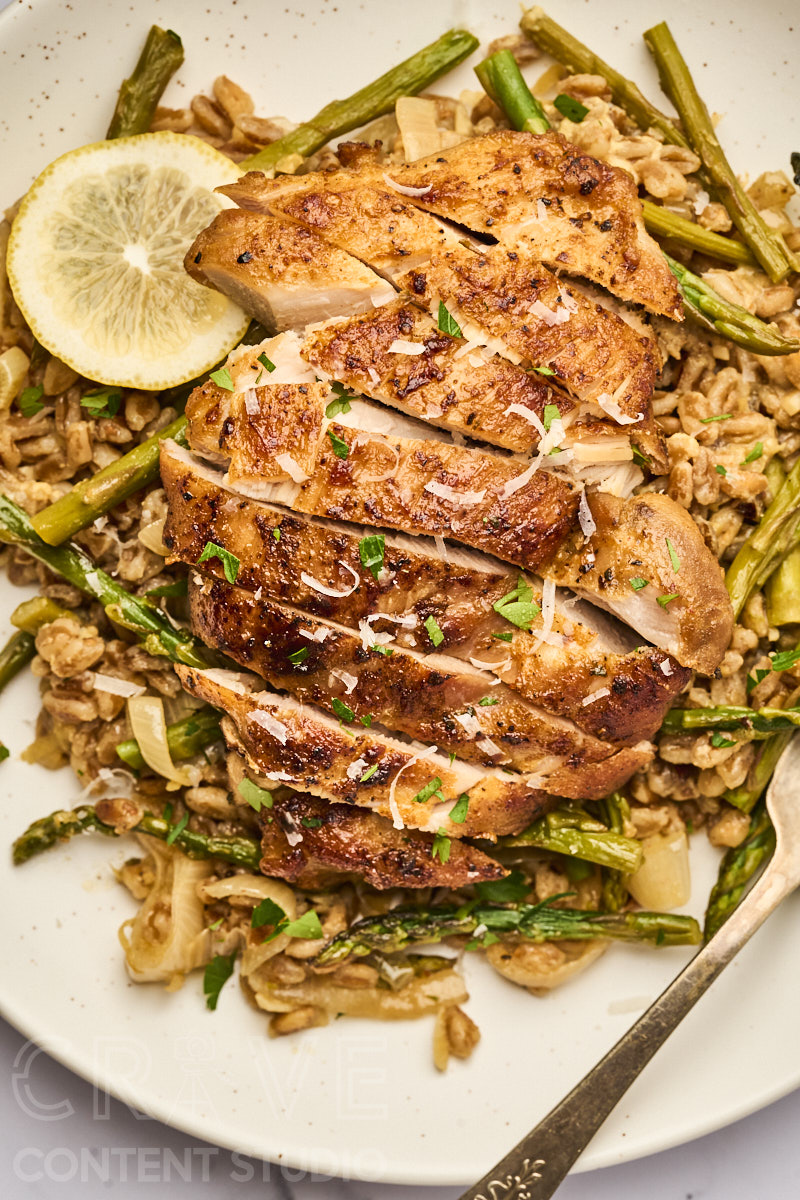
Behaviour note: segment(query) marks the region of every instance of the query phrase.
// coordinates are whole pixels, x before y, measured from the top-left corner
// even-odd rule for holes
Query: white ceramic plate
[[[108,869],[132,850],[102,839],[85,839],[14,870],[5,851],[0,858],[7,955],[0,981],[0,1004],[5,1017],[75,1071],[153,1116],[223,1146],[315,1171],[401,1183],[466,1184],[479,1177],[581,1077],[688,959],[689,951],[614,947],[588,974],[542,1001],[503,981],[477,960],[466,962],[470,1012],[482,1028],[482,1042],[471,1060],[439,1076],[432,1070],[430,1021],[389,1025],[343,1020],[293,1039],[270,1041],[261,1018],[229,984],[214,1015],[205,1010],[197,975],[177,995],[127,982],[115,931],[134,908]],[[0,17],[0,203],[11,203],[54,156],[103,135],[120,79],[129,71],[151,21],[174,27],[183,35],[187,61],[166,99],[180,105],[224,71],[254,92],[261,113],[303,118],[335,95],[347,94],[452,25],[469,27],[485,40],[513,30],[520,11],[514,0],[387,3],[307,0],[298,8],[247,0],[234,5],[186,0],[67,4],[59,0],[18,1]],[[631,1090],[581,1160],[583,1170],[623,1161],[691,1139],[761,1107],[800,1084],[796,997],[800,981],[800,926],[797,905],[790,901],[738,959]],[[787,169],[790,150],[800,148],[800,112],[796,103],[800,24],[788,5],[730,0],[724,9],[672,0],[670,21],[710,107],[726,114],[720,130],[737,170]],[[553,14],[657,98],[657,85],[639,34],[664,15],[662,3],[561,0]],[[0,841],[5,845],[38,815],[74,803],[79,791],[75,778],[12,761],[0,770]],[[0,732],[15,756],[31,738],[38,699],[31,678],[18,680],[0,700]],[[705,842],[694,852],[695,898],[690,910],[701,915],[715,862]],[[21,595],[3,582],[0,599],[5,617]],[[443,91],[475,86],[468,66]]]

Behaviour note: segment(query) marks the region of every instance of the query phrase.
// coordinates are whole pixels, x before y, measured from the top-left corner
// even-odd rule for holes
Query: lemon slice
[[[195,282],[184,271],[183,258],[195,236],[230,202],[212,191],[216,186],[233,181],[240,173],[235,164],[199,139],[167,131],[87,145],[56,160],[34,182],[14,220],[8,246],[8,277],[15,299],[39,343],[85,377],[106,384],[158,390],[198,377],[221,359],[241,338],[248,325],[247,315],[227,298]]]

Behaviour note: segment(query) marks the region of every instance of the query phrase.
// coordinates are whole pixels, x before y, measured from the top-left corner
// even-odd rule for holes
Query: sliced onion
[[[383,179],[390,188],[402,195],[409,197],[420,197],[425,195],[432,190],[433,185],[429,184],[422,187],[412,187],[400,184],[393,180],[388,174],[384,172]]]
[[[302,483],[310,477],[288,453],[281,453],[274,458],[276,462],[295,483]]]
[[[264,709],[256,709],[248,714],[248,719],[261,727],[282,745],[286,744],[289,730],[287,726]]]
[[[585,491],[581,491],[578,512],[578,517],[581,529],[584,535],[584,539],[588,541],[596,531],[596,525],[590,509]]]
[[[470,664],[479,669],[487,670],[495,672],[503,670],[509,665],[511,661],[510,656],[500,661],[492,663],[470,657],[469,660]]]
[[[593,692],[589,695],[583,698],[581,703],[583,707],[590,705],[603,698],[611,694],[610,689],[606,688],[602,688]]]
[[[143,759],[156,773],[180,786],[192,786],[193,780],[191,773],[186,769],[177,768],[172,762],[167,741],[166,724],[163,701],[159,697],[147,696],[135,696],[128,700],[128,715],[134,737],[138,743]]]
[[[162,557],[166,557],[170,552],[163,542],[163,533],[166,517],[163,517],[142,527],[138,533],[138,540],[149,550]]]
[[[395,339],[388,348],[388,353],[416,356],[423,354],[426,348],[426,344],[403,339]]]
[[[333,589],[321,583],[312,576],[305,572],[301,573],[300,580],[313,590],[323,595],[334,598],[345,598],[349,596],[357,589],[361,582],[359,575],[346,563],[340,560],[339,565],[349,572],[353,577],[354,581],[353,585],[349,588],[342,590]]]
[[[425,484],[424,490],[440,498],[460,506],[472,506],[482,502],[486,494],[486,490],[461,492],[453,488],[434,481]]]
[[[95,690],[122,697],[129,698],[142,695],[146,690],[144,686],[138,685],[129,680],[101,673],[94,673],[93,684]]]
[[[541,437],[545,436],[545,431],[543,423],[537,414],[525,406],[518,403],[515,403],[508,406],[504,411],[504,415],[509,413],[520,416],[534,426]]]
[[[429,758],[437,753],[438,746],[430,746],[408,760],[398,771],[391,782],[388,801],[389,808],[395,829],[402,830],[405,826],[399,811],[395,796],[396,785],[403,772],[414,764]]]

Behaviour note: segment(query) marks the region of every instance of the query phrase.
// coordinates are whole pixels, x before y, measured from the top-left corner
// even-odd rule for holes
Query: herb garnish
[[[706,424],[731,419],[734,414],[730,413],[723,413],[725,414],[716,415],[700,419],[700,423]]]
[[[753,448],[743,460],[741,465],[745,465],[756,461],[762,457],[763,453],[763,443],[759,441],[755,444]]]
[[[437,325],[440,331],[448,335],[459,338],[463,336],[461,328],[455,319],[450,313],[443,302],[439,300]]]
[[[671,601],[679,597],[680,593],[671,593],[657,597],[657,602],[664,610]]]
[[[365,569],[369,570],[377,582],[384,564],[385,548],[385,535],[379,534],[377,535],[370,535],[360,540],[359,545],[359,554],[361,562]]]
[[[232,975],[237,952],[235,949],[230,955],[217,955],[208,963],[205,969],[203,983],[203,991],[206,998],[206,1007],[212,1011],[216,1010],[220,992],[223,986]]]
[[[735,746],[736,744],[735,740],[731,740],[718,731],[714,731],[711,737],[711,745],[716,748],[726,748]]]
[[[24,388],[19,397],[17,402],[18,408],[22,415],[27,418],[35,415],[43,410],[44,404],[40,401],[43,394],[43,387],[41,384]]]
[[[289,662],[293,665],[299,665],[307,658],[310,652],[308,647],[305,646],[293,652],[288,655]]]
[[[648,586],[649,581],[641,577],[633,577],[628,582],[631,587],[634,591],[638,591]]]
[[[273,797],[269,791],[260,787],[248,778],[243,778],[238,784],[238,791],[242,798],[253,808],[256,813],[260,812],[262,808],[271,809],[273,805]]]
[[[188,824],[189,818],[189,814],[185,813],[180,819],[171,829],[165,840],[167,845],[172,845]]]
[[[665,540],[672,567],[674,572],[678,573],[680,569],[680,560],[670,539],[667,537]]]
[[[429,615],[424,622],[424,626],[434,647],[438,647],[445,640],[445,636],[443,632],[433,616]]]
[[[215,558],[221,561],[225,578],[230,585],[235,583],[240,567],[240,560],[234,555],[223,547],[209,540],[197,561],[197,565]]]
[[[339,698],[334,697],[331,703],[334,714],[341,720],[349,723],[353,721],[355,715],[353,710]]]
[[[121,393],[118,389],[105,388],[85,393],[80,402],[81,407],[85,408],[93,419],[112,418],[118,413],[122,398]]]
[[[229,370],[223,367],[216,371],[210,373],[210,379],[219,386],[228,391],[234,391],[234,385]]]
[[[451,822],[458,824],[464,823],[468,812],[469,802],[469,797],[467,793],[462,793],[451,810],[448,815]]]
[[[442,828],[440,827],[435,836],[431,850],[431,854],[434,859],[438,857],[439,861],[444,864],[449,860],[450,854],[451,843],[450,839]]]
[[[559,113],[574,123],[580,123],[588,113],[589,109],[571,96],[561,93],[554,98],[553,104]]]
[[[540,607],[533,599],[533,590],[521,574],[515,589],[504,596],[493,605],[494,610],[502,617],[522,630],[529,631],[534,618],[541,613]]]
[[[437,794],[442,785],[442,781],[437,775],[417,793],[413,798],[413,802],[419,803],[423,803],[427,801],[433,796]]]
[[[264,351],[257,358],[257,360],[266,371],[270,373],[274,372],[277,366],[268,357]]]
[[[544,405],[543,416],[543,424],[545,432],[549,432],[553,421],[559,419],[561,415],[558,406],[551,404]]]
[[[349,452],[349,448],[347,442],[337,436],[330,428],[327,432],[335,455],[342,460],[347,459]]]

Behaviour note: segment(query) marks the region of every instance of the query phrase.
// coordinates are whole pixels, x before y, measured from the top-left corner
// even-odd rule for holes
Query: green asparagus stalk
[[[735,789],[730,789],[723,794],[723,799],[733,806],[744,812],[751,812],[768,785],[773,774],[779,758],[794,734],[794,728],[777,733],[765,743],[757,760],[750,770],[744,784]]]
[[[781,562],[768,580],[766,591],[767,613],[770,625],[778,627],[788,624],[800,623],[800,547],[795,547]]]
[[[112,621],[135,632],[150,653],[165,656],[174,661],[200,668],[218,665],[218,659],[197,639],[185,630],[175,627],[154,607],[145,601],[133,596],[107,574],[98,568],[84,552],[74,547],[53,547],[40,540],[24,511],[5,496],[0,495],[0,541],[21,545],[36,558],[87,595],[101,603]]]
[[[756,710],[743,706],[732,706],[686,709],[674,708],[667,713],[661,727],[661,732],[674,732],[704,730],[744,731],[753,738],[759,739],[800,726],[800,707],[778,708],[764,707]]]
[[[181,827],[150,813],[144,813],[135,824],[123,832],[146,834],[175,845],[190,857],[199,859],[218,858],[234,865],[258,871],[261,854],[260,842],[244,837],[214,837]],[[38,854],[83,832],[97,832],[109,836],[119,836],[119,831],[114,825],[102,820],[93,806],[85,805],[71,811],[57,811],[34,822],[13,844],[12,857],[16,865],[22,864]]]
[[[462,30],[451,30],[345,100],[334,101],[327,105],[312,119],[240,163],[242,169],[274,172],[282,160],[293,156],[308,157],[333,138],[360,126],[393,109],[398,98],[418,93],[473,52],[480,45],[474,36]]]
[[[794,353],[800,349],[800,340],[785,338],[776,326],[765,323],[742,307],[725,299],[712,289],[705,281],[666,254],[666,259],[681,288],[686,314],[709,330],[741,346],[752,353],[766,355],[782,355]]]
[[[775,834],[764,804],[760,804],[753,812],[747,836],[739,846],[729,849],[723,858],[717,880],[711,892],[705,916],[704,939],[709,940],[724,923],[739,903],[747,885],[758,869],[773,853],[775,846]]]
[[[59,545],[137,492],[152,482],[158,474],[160,444],[165,438],[172,438],[185,447],[186,416],[180,415],[162,430],[89,478],[77,484],[62,498],[42,510],[30,520],[38,536],[53,547]]]
[[[45,625],[59,618],[66,617],[74,617],[74,613],[48,598],[38,596],[19,604],[12,614],[10,620],[15,627],[27,633],[35,635]]]
[[[549,17],[540,6],[535,6],[525,12],[520,22],[523,32],[543,50],[565,66],[572,74],[594,74],[603,76],[608,82],[614,102],[626,112],[642,130],[653,128],[660,131],[666,142],[687,147],[688,142],[673,120],[649,102],[634,83],[623,76]]]
[[[642,853],[640,842],[622,835],[621,831],[612,831],[586,813],[575,810],[556,810],[536,820],[520,834],[499,839],[498,847],[538,847],[609,867],[628,874],[633,873],[641,864]]]
[[[800,542],[800,461],[788,474],[756,527],[742,545],[726,573],[726,584],[733,606],[735,617],[739,617],[749,597],[763,585],[785,556],[793,551]]]
[[[221,716],[218,712],[210,708],[203,708],[192,713],[180,721],[168,726],[166,732],[170,756],[173,761],[187,760],[221,738],[220,724]],[[130,739],[120,743],[117,747],[117,755],[130,767],[135,770],[141,770],[146,766],[136,739]]]
[[[666,23],[662,22],[644,33],[644,39],[657,65],[663,89],[678,111],[688,140],[699,157],[718,197],[724,204],[732,220],[755,257],[773,282],[777,283],[800,266],[787,247],[780,233],[768,226],[739,182],[726,158],[714,131],[707,107],[699,95],[687,65],[678,48]]]
[[[374,952],[393,953],[413,944],[432,944],[454,936],[471,936],[481,931],[539,942],[552,940],[602,938],[648,942],[660,946],[699,944],[701,936],[699,926],[693,918],[667,913],[639,912],[613,913],[554,908],[550,900],[535,905],[501,906],[476,906],[469,911],[448,907],[413,910],[393,910],[383,915],[364,918],[333,938],[314,959],[315,965],[331,965],[352,956],[360,957]],[[480,944],[480,935],[474,946]]]
[[[611,912],[619,912],[627,901],[629,895],[626,880],[626,872],[607,866],[603,871],[603,879],[602,902],[605,909]],[[619,792],[615,792],[600,801],[600,810],[604,821],[609,829],[617,835],[622,835],[630,816],[630,806],[626,798]]]
[[[175,32],[152,26],[132,75],[122,83],[114,113],[106,135],[110,139],[141,134],[149,129],[159,100],[172,76],[182,63],[184,56],[181,39]]]
[[[722,236],[647,199],[642,199],[642,206],[645,223],[648,232],[656,237],[669,239],[684,246],[721,260],[741,265],[755,265],[755,260],[747,246],[735,239]]]
[[[29,632],[19,631],[11,636],[0,651],[0,692],[32,660],[36,652],[34,638]]]
[[[544,133],[551,127],[541,105],[531,92],[521,73],[513,54],[507,49],[491,55],[475,67],[475,73],[490,98],[502,107],[515,129],[535,133]]]

